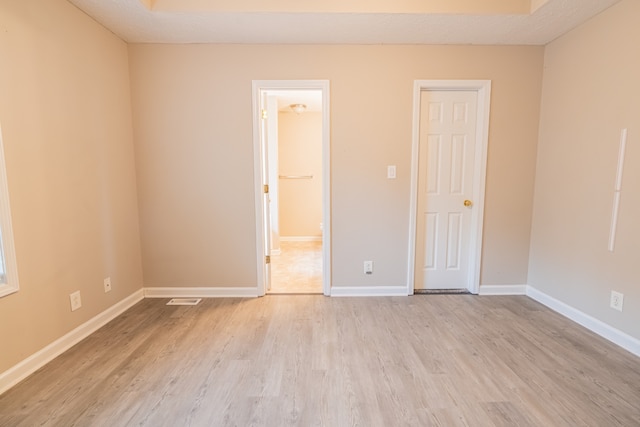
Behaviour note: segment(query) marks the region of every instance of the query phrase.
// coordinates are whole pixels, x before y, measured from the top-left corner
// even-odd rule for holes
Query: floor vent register
[[[196,305],[201,302],[202,298],[173,298],[165,305],[181,305],[192,306]]]

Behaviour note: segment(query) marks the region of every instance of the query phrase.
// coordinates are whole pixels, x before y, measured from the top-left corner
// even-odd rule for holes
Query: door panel
[[[424,256],[425,256],[424,267],[428,269],[434,269],[437,263],[436,256],[437,255],[435,250],[436,246],[438,226],[438,213],[425,213],[425,221],[426,223],[424,239],[425,243],[425,247]]]
[[[461,213],[449,213],[448,217],[447,242],[446,241],[447,249],[447,260],[446,267],[448,270],[461,268],[460,261],[462,242],[462,225],[463,221]]]
[[[441,139],[440,135],[428,135],[427,149],[428,151],[426,159],[428,163],[426,173],[428,174],[426,184],[427,185],[426,192],[433,195],[440,193],[440,170],[441,158],[440,154],[441,150]]]
[[[418,207],[416,241],[415,289],[448,289],[467,288],[468,284],[472,204],[468,207],[464,205],[465,200],[473,200],[476,133],[477,91],[452,91],[421,91],[418,175]]]

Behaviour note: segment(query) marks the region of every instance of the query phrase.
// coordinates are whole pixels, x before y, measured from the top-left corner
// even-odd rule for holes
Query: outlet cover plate
[[[610,306],[612,308],[621,312],[623,311],[623,304],[624,296],[622,293],[615,291],[611,291]]]
[[[75,311],[82,307],[81,296],[80,291],[77,291],[70,294],[70,299],[71,311]]]
[[[373,272],[373,261],[364,261],[364,273],[368,275],[371,275]]]
[[[108,277],[104,279],[104,292],[107,293],[111,291],[112,290],[111,281],[110,277]]]

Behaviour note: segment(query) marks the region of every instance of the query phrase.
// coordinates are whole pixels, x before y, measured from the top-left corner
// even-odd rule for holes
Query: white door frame
[[[265,277],[266,273],[265,262],[264,233],[268,231],[264,229],[263,184],[262,180],[263,174],[262,168],[265,153],[263,153],[260,135],[261,105],[261,92],[265,90],[322,90],[322,156],[323,180],[322,184],[323,226],[322,234],[323,288],[324,295],[329,296],[331,291],[331,224],[330,149],[330,123],[329,98],[330,86],[328,80],[252,80],[253,114],[254,169],[255,204],[256,216],[256,243],[257,269],[257,296],[264,296],[266,292],[265,285]]]
[[[469,259],[469,272],[467,288],[472,294],[477,294],[479,290],[482,246],[483,219],[487,157],[489,133],[490,104],[491,80],[415,80],[414,85],[411,178],[410,213],[409,228],[409,249],[407,283],[407,295],[414,295],[417,214],[419,153],[421,92],[426,90],[453,91],[463,90],[468,91],[477,91],[478,97],[476,135],[476,151],[474,173],[473,198],[475,207],[472,211]]]

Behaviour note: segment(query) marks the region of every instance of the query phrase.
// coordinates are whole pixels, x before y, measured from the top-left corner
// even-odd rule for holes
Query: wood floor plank
[[[633,426],[640,425],[640,359],[525,297],[482,297],[466,295],[443,295],[379,298],[329,298],[313,295],[275,295],[256,299],[206,299],[196,306],[165,306],[165,300],[144,300],[0,397],[0,426],[19,426],[329,426]]]

